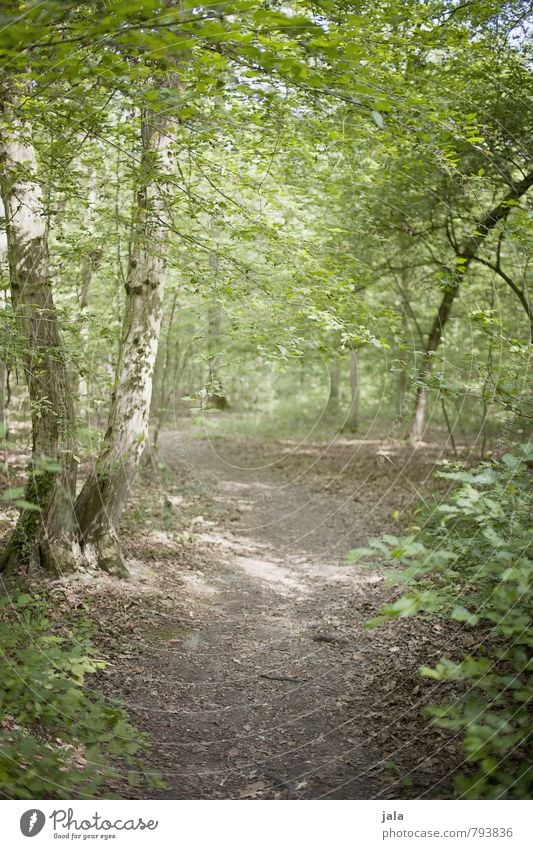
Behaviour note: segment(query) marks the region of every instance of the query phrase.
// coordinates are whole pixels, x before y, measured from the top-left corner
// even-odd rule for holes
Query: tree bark
[[[32,411],[32,452],[25,497],[35,508],[22,510],[15,529],[0,562],[0,568],[29,564],[60,572],[75,565],[78,552],[75,541],[73,508],[77,467],[75,456],[75,419],[66,360],[62,344],[49,273],[48,238],[42,192],[36,179],[37,163],[30,124],[21,117],[16,81],[4,86],[2,108],[0,186],[5,210],[11,295],[16,329],[23,348],[22,357]]]
[[[456,253],[455,264],[449,269],[450,279],[446,287],[436,316],[429,334],[417,380],[417,387],[413,420],[410,432],[410,441],[415,444],[422,440],[425,428],[427,405],[427,382],[432,370],[434,355],[440,344],[446,324],[450,316],[454,302],[460,291],[460,285],[470,265],[475,258],[477,250],[489,234],[499,223],[507,218],[512,208],[512,202],[522,197],[533,184],[533,171],[513,187],[503,200],[480,219],[475,226],[473,235],[468,237]]]
[[[137,471],[147,437],[154,368],[161,322],[168,246],[169,209],[163,180],[173,173],[171,119],[164,115],[145,110],[141,117],[142,151],[136,209],[136,223],[126,282],[126,304],[120,350],[115,379],[115,385],[104,444],[93,471],[85,483],[76,503],[76,512],[84,555],[89,564],[119,575],[127,574],[119,543],[118,530],[119,522]]]

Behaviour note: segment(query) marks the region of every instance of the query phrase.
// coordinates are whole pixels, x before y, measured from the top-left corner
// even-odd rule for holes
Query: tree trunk
[[[412,443],[420,443],[423,437],[426,425],[427,403],[427,386],[422,382],[417,388],[416,392],[414,414],[410,434],[410,439]]]
[[[7,437],[7,428],[5,418],[5,397],[6,371],[6,365],[4,361],[0,359],[0,440],[4,441]]]
[[[404,420],[406,412],[406,399],[409,387],[409,367],[408,338],[409,332],[408,315],[406,307],[410,306],[404,296],[404,306],[401,311],[402,325],[401,335],[397,346],[398,372],[395,405],[396,422],[400,423]]]
[[[337,414],[339,406],[340,386],[340,358],[339,354],[335,352],[333,355],[333,359],[329,361],[328,365],[329,387],[329,393],[326,408],[326,414],[333,416]]]
[[[6,413],[6,393],[8,374],[8,364],[7,359],[9,347],[9,331],[6,320],[3,316],[7,306],[5,297],[3,273],[0,272],[0,282],[2,285],[2,291],[0,291],[0,314],[2,314],[0,321],[0,349],[2,353],[0,360],[0,439],[4,442],[8,437],[8,429]],[[0,264],[3,260],[2,251],[2,246],[0,243]],[[4,215],[3,205],[0,200],[0,214]]]
[[[421,442],[425,431],[428,395],[427,382],[432,370],[433,356],[441,342],[444,328],[449,318],[452,306],[459,290],[459,280],[455,271],[454,283],[447,288],[445,292],[429,335],[423,358],[423,363],[417,378],[417,387],[415,401],[414,415],[410,433],[410,440],[414,443]]]
[[[219,410],[223,410],[227,409],[229,405],[218,367],[218,353],[221,322],[221,314],[220,305],[216,302],[211,302],[208,308],[208,404]]]
[[[161,382],[159,397],[159,405],[157,410],[156,419],[152,443],[153,452],[157,453],[160,432],[168,412],[168,408],[173,391],[175,387],[177,374],[176,369],[172,369],[172,365],[173,343],[172,334],[174,323],[174,318],[178,304],[178,290],[174,290],[173,296],[165,340],[164,357],[164,361],[162,369]]]
[[[32,411],[32,454],[24,499],[35,507],[22,510],[15,529],[0,562],[0,568],[31,564],[59,572],[74,566],[78,552],[75,542],[72,506],[75,492],[77,464],[75,458],[75,418],[67,368],[50,281],[47,230],[41,189],[36,180],[37,163],[30,125],[20,118],[14,83],[12,89],[4,89],[3,116],[4,122],[0,132],[1,155],[0,186],[5,209],[11,293],[15,325],[23,347],[22,357]]]
[[[163,114],[144,111],[141,118],[142,154],[140,169],[140,184],[137,195],[137,217],[126,283],[126,306],[112,402],[103,448],[91,474],[85,483],[76,503],[76,512],[84,555],[89,564],[119,575],[127,574],[118,539],[118,526],[128,495],[136,474],[147,436],[154,368],[162,316],[163,295],[165,282],[169,216],[168,199],[160,180],[174,171],[170,130],[172,121]]]
[[[355,433],[359,425],[359,408],[360,392],[359,375],[358,352],[356,348],[352,348],[350,358],[350,373],[351,401],[350,408],[343,429],[345,431]]]
[[[416,443],[421,441],[424,433],[427,407],[427,382],[432,370],[434,355],[440,344],[445,326],[450,316],[453,304],[460,290],[460,284],[471,263],[475,258],[476,252],[487,236],[499,223],[507,218],[512,208],[512,202],[522,197],[533,184],[533,171],[514,186],[500,204],[492,209],[479,220],[474,228],[474,234],[466,239],[462,247],[457,250],[454,267],[449,269],[451,279],[446,287],[436,316],[432,326],[417,379],[418,386],[416,394],[413,420],[410,435],[410,441]]]
[[[401,357],[400,368],[398,374],[396,397],[396,418],[400,423],[404,417],[404,406],[406,397],[408,390],[408,376],[407,359],[405,355],[406,352],[402,351],[400,355]]]
[[[87,312],[89,307],[91,283],[101,261],[102,250],[91,243],[84,248],[81,255],[80,268],[80,291],[79,298],[80,338],[82,362],[87,362],[89,333]],[[90,179],[86,212],[84,224],[84,228],[89,234],[90,241],[94,242],[94,212],[96,201],[96,172],[92,172]],[[78,401],[79,414],[84,417],[87,411],[88,393],[88,384],[86,367],[82,365],[76,376],[76,394]]]
[[[208,404],[219,410],[226,410],[229,405],[220,376],[218,368],[218,353],[221,322],[221,313],[220,304],[214,298],[208,305],[208,338],[207,342],[208,354]],[[218,274],[218,256],[215,252],[210,257],[210,264],[213,274],[215,287]]]

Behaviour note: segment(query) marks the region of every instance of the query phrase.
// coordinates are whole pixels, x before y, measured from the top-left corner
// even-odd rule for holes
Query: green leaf
[[[459,604],[452,609],[451,618],[457,621],[465,622],[471,625],[475,625],[479,621],[479,617],[475,614],[472,613],[467,609]]]

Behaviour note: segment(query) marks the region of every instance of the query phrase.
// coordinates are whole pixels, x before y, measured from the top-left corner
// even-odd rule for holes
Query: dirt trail
[[[363,625],[393,591],[378,572],[345,564],[346,550],[394,527],[393,511],[405,513],[427,487],[437,454],[435,449],[417,453],[376,442],[339,440],[332,444],[228,439],[211,443],[179,432],[163,436],[160,455],[165,464],[166,507],[188,515],[194,555],[177,555],[163,533],[144,536],[140,551],[168,546],[162,568],[175,575],[175,602],[162,623],[148,637],[148,651],[137,675],[129,668],[114,678],[137,724],[148,729],[154,740],[153,763],[165,776],[167,798],[362,798],[442,795],[455,754],[427,724],[421,710],[431,693],[416,674],[418,666],[438,658],[444,639],[427,624],[402,621],[371,631]]]

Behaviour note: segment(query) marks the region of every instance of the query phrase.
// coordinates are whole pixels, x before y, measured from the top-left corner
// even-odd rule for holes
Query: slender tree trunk
[[[359,408],[360,394],[359,371],[358,352],[356,348],[352,348],[350,356],[350,376],[351,398],[350,408],[343,429],[345,431],[355,433],[359,425]]]
[[[404,405],[408,389],[408,379],[407,360],[405,356],[405,352],[402,352],[402,361],[398,375],[396,395],[396,418],[400,423],[404,417]]]
[[[229,405],[218,367],[218,361],[219,343],[221,323],[221,314],[220,305],[216,302],[210,302],[208,309],[208,403],[219,410],[223,410],[227,409]]]
[[[457,449],[454,434],[453,428],[448,415],[445,402],[443,395],[441,395],[441,405],[443,414],[447,428],[450,442],[451,442],[452,449],[455,457],[457,457]]]
[[[492,377],[493,369],[493,356],[492,345],[493,339],[492,334],[489,334],[488,341],[487,361],[485,374],[485,378],[482,389],[482,409],[483,413],[480,431],[482,436],[480,457],[481,461],[485,459],[485,454],[487,438],[487,426],[490,407],[490,401],[487,395],[489,383]],[[491,292],[491,304],[490,302],[491,312],[494,308],[495,292],[494,282],[493,281]]]
[[[86,363],[88,356],[88,348],[89,332],[87,315],[90,301],[90,289],[93,278],[101,261],[102,251],[92,243],[87,246],[82,252],[80,264],[80,290],[79,301],[80,335],[82,362]],[[96,173],[94,170],[90,177],[84,228],[90,235],[91,243],[95,234],[94,219],[94,213],[96,202]],[[78,401],[79,414],[82,416],[86,415],[89,390],[86,370],[83,365],[76,377],[76,394]]]
[[[73,503],[76,479],[75,440],[75,418],[68,373],[50,281],[47,232],[41,187],[36,181],[37,163],[30,125],[19,117],[15,82],[9,91],[6,85],[3,92],[3,123],[0,133],[1,154],[0,187],[5,209],[11,293],[15,323],[23,348],[23,362],[31,406],[32,428],[32,455],[25,497],[36,509],[22,509],[17,525],[0,563],[2,568],[29,564],[59,571],[75,566],[78,551],[74,539]]]
[[[399,366],[396,393],[396,421],[399,423],[403,421],[405,417],[405,408],[406,398],[409,386],[409,364],[408,343],[407,345],[409,327],[408,323],[407,312],[404,306],[401,312],[402,318],[402,331],[400,340],[397,349],[397,355]]]
[[[172,369],[172,361],[173,343],[172,334],[175,314],[178,304],[178,291],[176,290],[173,295],[165,340],[164,357],[161,378],[161,385],[159,395],[159,405],[157,410],[155,427],[152,442],[153,452],[157,451],[160,432],[167,415],[172,391],[175,385],[176,371]]]
[[[427,383],[432,370],[434,355],[440,344],[445,327],[450,315],[454,302],[460,291],[460,285],[471,263],[475,258],[476,252],[487,236],[500,222],[506,219],[512,208],[511,202],[522,197],[533,184],[533,171],[514,186],[500,204],[489,211],[476,224],[473,235],[466,239],[462,247],[457,250],[454,267],[449,269],[450,280],[445,290],[430,332],[417,380],[417,387],[413,420],[410,435],[411,442],[416,443],[421,441],[424,435],[427,406]]]
[[[328,400],[326,407],[326,414],[333,416],[337,414],[339,408],[340,386],[340,356],[336,351],[328,364],[329,386]]]
[[[126,307],[112,403],[103,448],[93,471],[85,483],[76,503],[76,509],[84,555],[89,564],[120,575],[127,573],[120,549],[118,534],[119,522],[137,471],[147,436],[154,368],[162,316],[163,295],[165,282],[169,216],[168,199],[160,180],[173,172],[171,120],[163,115],[145,111],[142,115],[142,159],[140,169],[140,184],[137,196],[137,217],[126,282]]]
[[[81,258],[80,273],[81,281],[79,306],[80,310],[79,319],[80,317],[80,336],[81,358],[84,364],[87,359],[88,334],[87,319],[87,312],[89,304],[89,294],[91,281],[96,267],[94,260],[86,254]],[[79,413],[82,417],[86,412],[88,396],[88,388],[87,373],[83,364],[81,368],[75,376],[76,388],[75,394],[78,400]]]
[[[433,362],[433,357],[440,344],[445,326],[449,318],[453,304],[459,290],[459,280],[455,272],[453,284],[448,287],[445,292],[429,335],[423,358],[423,363],[417,378],[414,415],[410,433],[410,440],[414,443],[421,442],[424,434],[426,421],[428,394],[427,382],[431,373]]]
[[[0,438],[3,442],[7,435],[7,429],[5,419],[5,395],[6,373],[6,365],[4,361],[0,359]]]
[[[228,402],[218,368],[219,344],[221,324],[222,319],[220,305],[215,298],[210,301],[208,308],[208,337],[207,341],[208,355],[208,403],[220,411],[228,408]],[[214,279],[214,286],[217,282],[219,263],[217,254],[213,252],[210,256],[210,264]]]
[[[0,437],[3,441],[7,439],[8,435],[8,429],[6,417],[6,392],[8,376],[8,367],[7,362],[9,338],[9,330],[3,317],[0,324],[0,348],[2,352],[2,356],[0,359]],[[4,288],[4,275],[0,271],[0,282],[2,285],[2,291],[0,291],[0,314],[5,314],[7,304],[6,303]],[[3,205],[0,200],[0,214],[4,215]],[[3,260],[2,251],[2,245],[0,245],[0,264]]]

